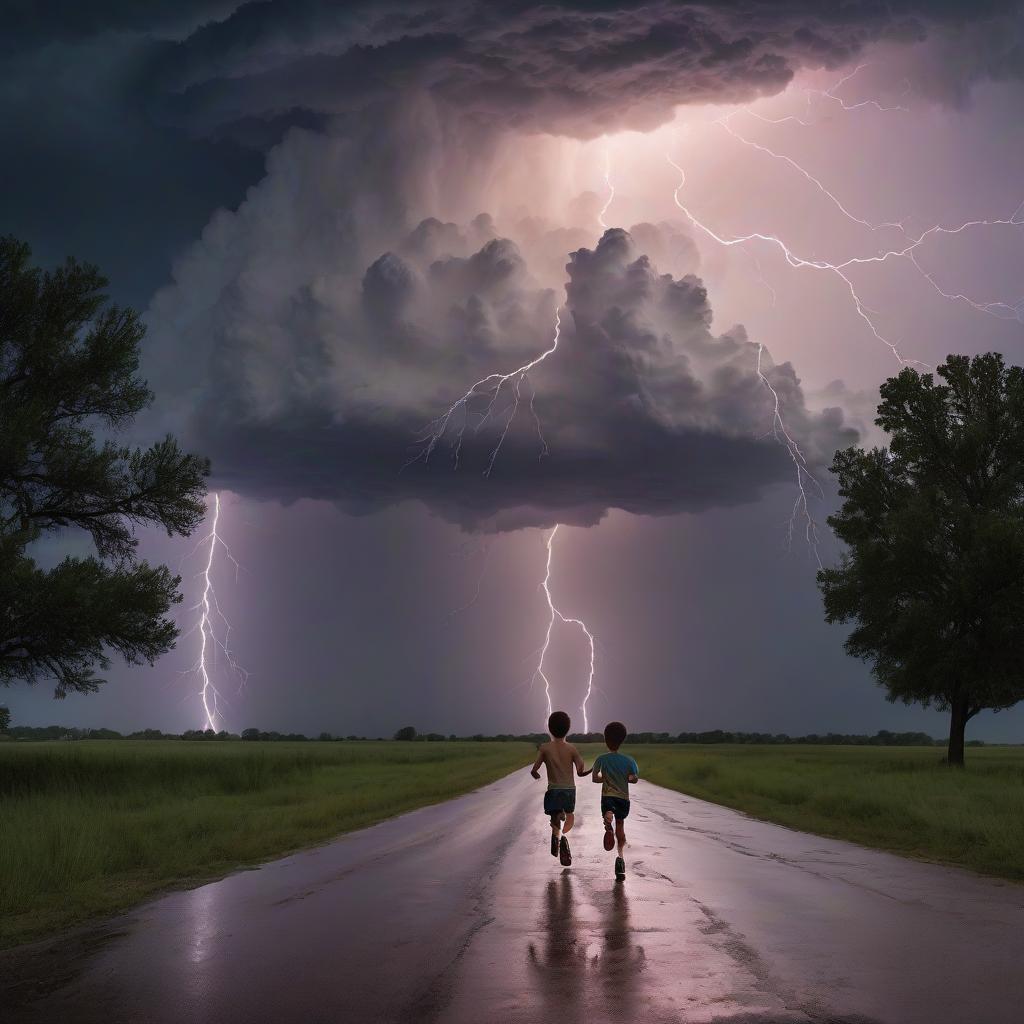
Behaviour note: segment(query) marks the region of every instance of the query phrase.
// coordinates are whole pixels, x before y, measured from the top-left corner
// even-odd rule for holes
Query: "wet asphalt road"
[[[181,1024],[382,1022],[471,1024],[726,1021],[738,1024],[840,1021],[908,1024],[1017,1024],[1024,1019],[1024,889],[752,821],[737,813],[644,783],[635,787],[626,883],[613,880],[613,856],[602,851],[597,787],[581,785],[573,867],[564,870],[548,852],[549,831],[539,811],[543,788],[524,771],[477,792],[188,892],[172,894],[66,944],[0,955],[0,1019],[6,1022]]]

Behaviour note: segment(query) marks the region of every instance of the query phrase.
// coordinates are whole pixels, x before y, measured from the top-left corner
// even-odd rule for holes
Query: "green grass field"
[[[50,934],[90,918],[115,912],[161,890],[195,884],[480,786],[532,761],[530,744],[457,742],[223,743],[172,741],[88,741],[0,744],[0,948]],[[647,780],[784,825],[1016,880],[1024,880],[1024,748],[971,748],[965,772],[945,768],[938,748],[639,745],[630,748]],[[582,747],[588,765],[603,746]],[[642,784],[633,795],[643,801]]]
[[[163,889],[194,884],[424,805],[439,802],[492,781],[531,761],[534,748],[518,743],[450,743],[340,742],[274,743],[155,741],[87,741],[74,743],[0,743],[0,947],[23,942],[123,908]]]
[[[960,865],[979,872],[1024,881],[1024,748],[973,748],[967,751],[967,770],[950,769],[939,762],[944,752],[936,748],[771,746],[636,746],[628,749],[637,758],[644,779],[790,827],[898,852],[910,856]],[[636,801],[643,801],[642,785],[633,792]],[[587,764],[593,758],[588,747]]]

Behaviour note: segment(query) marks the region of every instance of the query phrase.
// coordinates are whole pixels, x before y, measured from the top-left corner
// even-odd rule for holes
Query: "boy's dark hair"
[[[614,721],[607,724],[604,730],[604,737],[606,744],[611,751],[616,751],[626,739],[627,735],[627,730],[624,724],[618,721]]]
[[[548,730],[553,737],[558,738],[563,738],[568,734],[571,724],[570,716],[565,711],[556,711],[549,716],[548,723]]]

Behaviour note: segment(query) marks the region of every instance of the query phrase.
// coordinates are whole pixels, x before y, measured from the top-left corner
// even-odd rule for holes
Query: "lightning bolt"
[[[190,609],[198,614],[198,621],[184,636],[199,633],[198,657],[191,671],[198,676],[201,684],[199,694],[203,710],[204,728],[219,731],[220,705],[228,703],[214,681],[217,670],[218,655],[223,657],[230,673],[235,676],[240,690],[248,680],[248,673],[237,661],[230,647],[231,624],[220,608],[213,579],[215,557],[219,549],[235,569],[236,577],[241,567],[219,533],[220,497],[216,491],[213,495],[212,510],[208,515],[210,531],[200,540],[189,557],[206,547],[205,564],[197,575],[202,581],[200,600]]]
[[[850,221],[873,231],[889,228],[896,229],[905,234],[903,224],[899,222],[871,222],[851,212],[834,193],[825,186],[820,180],[791,158],[743,136],[732,127],[730,121],[740,113],[752,113],[746,109],[732,113],[713,122],[735,139],[746,146],[787,164],[814,186],[818,191]]]
[[[880,112],[890,112],[897,111],[909,113],[909,109],[901,105],[886,107],[882,106],[878,101],[870,98],[851,104],[835,94],[837,90],[858,75],[861,71],[870,66],[870,63],[861,63],[851,72],[841,78],[828,89],[823,92],[816,90],[809,90],[809,92],[838,103],[844,111],[849,112],[867,107],[871,107]],[[910,92],[910,81],[905,79],[903,97]]]
[[[491,555],[492,548],[489,543],[484,549],[484,553],[474,593],[471,598],[449,612],[444,620],[446,624],[472,607],[479,601],[481,594]]]
[[[781,414],[781,403],[779,395],[762,369],[764,346],[758,342],[756,370],[759,379],[773,400],[772,433],[775,439],[785,447],[794,466],[796,474],[797,494],[788,524],[788,540],[791,548],[797,517],[803,517],[805,540],[816,561],[819,570],[823,568],[819,550],[819,537],[817,525],[810,510],[808,499],[808,488],[813,487],[823,499],[824,493],[819,482],[810,471],[805,458],[798,444],[790,434]]]
[[[908,244],[898,249],[891,249],[873,257],[857,257],[833,266],[841,270],[854,265],[885,261],[890,258],[905,257],[937,293],[945,299],[965,303],[977,311],[1002,319],[1024,322],[1024,297],[1013,303],[1002,301],[980,301],[958,292],[949,292],[943,289],[931,274],[923,268],[918,260],[917,250],[925,240],[934,235],[946,234],[955,235],[974,227],[1021,226],[1024,222],[1024,202],[1019,206],[1009,218],[972,220],[951,228],[935,224],[916,238],[908,234],[902,222],[872,222],[850,211],[837,196],[818,178],[792,158],[741,135],[730,123],[737,114],[754,112],[747,110],[734,112],[714,122],[740,143],[790,166],[808,182],[849,221],[875,232],[888,228],[899,231]],[[822,263],[822,269],[832,269],[822,261],[805,261]],[[906,108],[879,108],[886,111]]]
[[[610,150],[606,144],[604,151],[604,168],[603,177],[608,193],[607,198],[597,217],[598,222],[603,230],[607,230],[609,226],[604,219],[615,198],[615,188],[611,178],[611,161]]]
[[[840,279],[851,297],[855,311],[875,338],[889,349],[901,365],[916,365],[925,369],[932,368],[919,361],[904,358],[896,344],[882,334],[872,318],[872,312],[860,297],[853,282],[846,272],[851,266],[872,263],[882,263],[891,257],[904,255],[922,242],[928,235],[941,231],[953,233],[952,229],[932,228],[902,251],[892,250],[886,253],[870,257],[856,257],[837,263],[816,259],[810,259],[798,256],[780,237],[755,231],[744,235],[724,236],[703,223],[680,199],[680,193],[685,186],[686,178],[684,169],[668,153],[665,160],[680,174],[680,180],[673,193],[673,202],[694,227],[721,246],[729,248],[757,241],[764,242],[778,249],[791,267],[829,273]],[[966,229],[969,225],[964,225],[960,230]]]
[[[589,726],[587,705],[592,693],[595,670],[595,641],[594,636],[582,620],[566,616],[555,604],[551,592],[551,582],[554,539],[560,526],[556,525],[548,534],[546,540],[546,550],[547,554],[545,572],[541,585],[549,611],[549,618],[544,641],[534,675],[535,680],[538,676],[543,680],[548,716],[553,711],[550,680],[544,668],[546,658],[552,639],[552,635],[557,622],[577,627],[585,636],[589,646],[589,667],[586,690],[581,706],[583,717],[583,732],[589,732]]]
[[[876,100],[868,99],[851,103],[836,95],[836,91],[871,64],[863,62],[851,72],[839,80],[826,90],[807,88],[803,90],[805,95],[809,115],[813,96],[838,104],[844,112],[850,112],[869,107],[879,112],[897,112],[910,113],[909,108],[902,105],[884,106]],[[796,123],[804,127],[814,127],[816,122],[794,115],[788,115],[777,118],[766,117],[750,109],[745,112],[760,121],[770,124]],[[904,91],[902,95],[906,96],[910,90],[910,81],[904,78]]]
[[[866,256],[854,256],[838,262],[798,255],[780,236],[759,231],[727,236],[703,223],[679,197],[687,181],[684,170],[668,153],[665,158],[680,176],[673,193],[673,201],[694,228],[725,248],[739,246],[752,255],[748,243],[763,242],[779,251],[790,267],[827,273],[837,278],[850,297],[855,312],[873,337],[886,346],[901,365],[914,365],[927,370],[934,369],[918,360],[905,358],[895,341],[884,335],[875,320],[875,314],[862,299],[849,273],[856,267],[905,259],[943,299],[964,303],[978,311],[1000,319],[1024,322],[1024,297],[1014,302],[977,300],[961,292],[945,290],[919,262],[918,251],[928,241],[944,235],[957,235],[976,227],[1021,226],[1024,222],[1024,202],[1008,217],[970,220],[952,227],[936,223],[915,237],[909,234],[901,221],[874,222],[852,211],[821,179],[790,157],[741,134],[730,122],[741,113],[773,125],[792,121],[808,127],[814,122],[794,116],[768,118],[743,108],[713,122],[746,147],[787,165],[852,223],[874,232],[897,231],[903,236],[903,243]],[[757,375],[771,396],[773,406],[771,433],[786,449],[796,470],[797,496],[789,522],[790,542],[798,516],[804,520],[805,537],[820,569],[817,528],[808,504],[808,488],[823,492],[807,465],[805,457],[784,422],[778,393],[762,369],[763,346],[758,346]],[[834,102],[847,112],[870,107],[880,112],[909,111],[903,106],[887,107],[872,99],[848,104],[836,91],[869,65],[861,64],[826,90],[806,90],[808,105],[812,94]],[[758,277],[764,281],[759,262],[754,255]]]
[[[866,256],[856,256],[837,262],[799,257],[780,237],[756,232],[747,235],[725,238],[697,219],[679,200],[679,193],[685,184],[685,175],[681,167],[668,156],[668,161],[680,175],[680,182],[674,192],[674,202],[692,224],[720,245],[731,246],[757,241],[769,243],[779,249],[790,266],[828,272],[838,277],[851,296],[856,312],[865,322],[874,337],[887,346],[902,365],[915,365],[926,370],[933,368],[916,360],[905,359],[892,341],[882,335],[872,317],[872,311],[861,299],[847,272],[854,267],[900,259],[906,259],[927,283],[943,298],[968,305],[975,310],[1000,319],[1024,322],[1024,296],[1015,302],[978,300],[961,292],[945,290],[920,263],[918,251],[926,242],[944,235],[957,235],[978,227],[1018,227],[1024,225],[1024,201],[1009,217],[973,219],[951,227],[936,223],[916,236],[910,235],[901,221],[874,222],[851,211],[824,182],[791,157],[744,136],[732,124],[732,119],[743,113],[766,123],[775,124],[793,121],[805,126],[813,126],[812,122],[797,117],[767,118],[745,107],[713,122],[738,142],[790,167],[806,181],[850,222],[876,232],[888,229],[898,231],[906,243]],[[846,113],[868,107],[880,112],[910,112],[906,106],[884,106],[872,98],[850,104],[836,94],[837,90],[870,65],[861,64],[826,90],[805,90],[809,96],[813,94],[838,103]]]
[[[486,398],[486,404],[473,428],[475,434],[491,421],[498,398],[505,386],[509,385],[512,398],[496,443],[491,452],[483,476],[489,477],[520,406],[523,386],[529,372],[557,351],[561,330],[560,310],[556,308],[552,342],[547,349],[530,361],[506,373],[492,373],[474,383],[445,413],[428,424],[418,441],[419,451],[406,463],[406,467],[418,461],[428,461],[436,446],[445,437],[451,425],[454,433],[452,442],[454,466],[458,469],[462,446],[471,413],[470,404],[476,398]],[[549,452],[534,406],[534,393],[531,386],[529,405],[540,443],[540,459]]]
[[[506,385],[510,387],[512,399],[497,441],[490,454],[483,476],[489,477],[519,408],[522,397],[521,389],[528,373],[557,350],[561,334],[560,310],[556,307],[553,337],[549,347],[529,362],[507,373],[493,373],[477,381],[442,415],[429,424],[420,440],[421,448],[406,465],[419,460],[427,461],[437,445],[453,426],[454,436],[451,445],[454,451],[453,462],[458,469],[462,445],[469,422],[470,404],[474,398],[486,398],[486,404],[473,429],[476,434],[491,420],[499,394]],[[534,679],[539,676],[543,681],[549,716],[552,709],[550,680],[544,669],[545,662],[556,621],[579,628],[587,639],[589,646],[589,668],[586,691],[581,707],[585,732],[589,730],[587,705],[592,692],[595,669],[595,644],[593,634],[582,620],[564,615],[554,603],[550,587],[552,564],[552,545],[558,529],[557,524],[548,535],[546,543],[547,554],[545,575],[541,585],[549,608],[550,616]],[[534,394],[531,388],[529,407],[541,444],[539,457],[543,458],[549,451],[534,406]]]

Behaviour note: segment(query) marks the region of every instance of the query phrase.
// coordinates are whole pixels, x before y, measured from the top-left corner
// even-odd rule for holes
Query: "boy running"
[[[626,842],[624,822],[630,811],[629,784],[638,782],[638,765],[632,757],[618,752],[627,735],[626,727],[621,722],[611,722],[605,727],[604,736],[609,752],[597,757],[592,768],[594,783],[602,783],[601,809],[605,825],[604,848],[609,852],[618,840],[618,855],[615,862],[615,875],[618,880],[625,879],[625,865],[623,853]],[[615,821],[615,832],[613,837],[612,826],[613,817]]]
[[[581,778],[590,772],[584,770],[584,760],[574,746],[565,740],[571,725],[569,715],[562,711],[556,711],[549,716],[547,728],[553,740],[541,744],[531,774],[536,779],[540,778],[539,769],[542,764],[546,766],[548,786],[544,796],[544,812],[551,820],[551,855],[559,856],[561,865],[571,866],[572,860],[566,834],[573,828],[576,791],[573,769]]]

